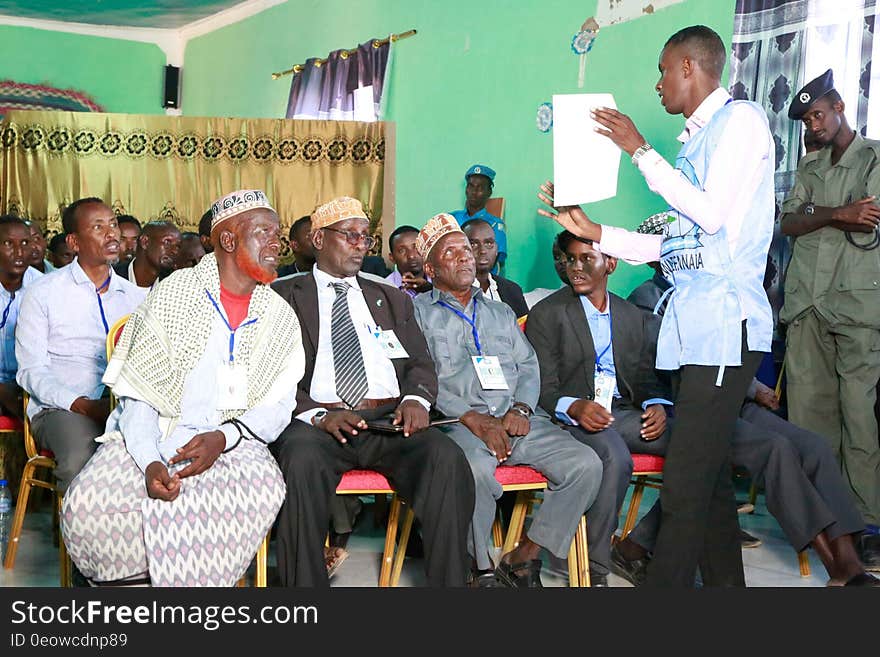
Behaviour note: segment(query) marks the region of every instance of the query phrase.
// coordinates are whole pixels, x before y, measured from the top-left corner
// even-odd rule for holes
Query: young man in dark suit
[[[387,476],[395,489],[412,507],[421,522],[429,586],[465,586],[469,568],[466,538],[474,503],[474,482],[462,450],[437,429],[429,427],[429,410],[437,396],[437,376],[423,335],[415,321],[411,299],[399,290],[358,275],[365,254],[372,245],[368,221],[358,200],[342,197],[317,208],[312,216],[312,234],[317,266],[313,272],[278,281],[272,287],[297,311],[302,326],[307,368],[297,391],[297,415],[272,447],[287,482],[287,497],[278,519],[278,565],[282,583],[287,586],[328,586],[322,546],[330,519],[328,505],[344,472],[356,468],[371,468]],[[394,423],[403,426],[403,435],[369,430],[365,421],[393,413]]]
[[[669,439],[660,385],[654,375],[654,343],[650,323],[655,320],[624,300],[607,292],[607,278],[616,269],[617,259],[604,255],[589,242],[564,231],[559,238],[559,246],[566,256],[568,285],[535,305],[529,315],[525,331],[539,358],[541,379],[540,406],[558,420],[577,439],[595,450],[603,461],[603,478],[597,497],[587,514],[592,578],[604,579],[611,568],[611,538],[618,525],[618,513],[629,485],[632,468],[631,452],[664,454]]]

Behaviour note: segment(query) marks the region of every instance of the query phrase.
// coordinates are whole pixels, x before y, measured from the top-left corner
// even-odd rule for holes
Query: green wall
[[[164,113],[162,106],[165,56],[161,49],[153,44],[11,26],[0,26],[0,77],[21,83],[40,84],[83,92],[109,112],[156,114]]]
[[[719,32],[726,44],[731,39],[734,3],[721,0],[691,0],[633,21],[602,29],[588,57],[584,90],[577,89],[578,59],[570,50],[570,38],[595,10],[595,1],[520,0],[516,2],[457,0],[335,0],[307,1],[291,0],[244,21],[193,40],[187,47],[184,70],[183,111],[188,115],[283,117],[291,78],[272,81],[270,74],[341,47],[351,47],[370,38],[416,28],[419,34],[398,44],[390,81],[389,119],[397,123],[397,222],[418,225],[437,212],[463,207],[464,171],[477,161],[497,170],[495,195],[505,197],[509,242],[508,275],[526,288],[558,285],[550,258],[550,245],[557,225],[536,215],[538,184],[552,176],[552,134],[541,134],[535,127],[535,109],[555,93],[612,92],[621,110],[629,113],[648,140],[669,158],[675,155],[683,118],[666,115],[654,91],[659,51],[668,36],[681,27],[702,22]],[[596,220],[632,228],[647,215],[663,209],[663,201],[649,192],[637,170],[623,159],[617,197],[585,208]],[[612,278],[612,289],[624,294],[650,274],[648,268],[623,265]]]

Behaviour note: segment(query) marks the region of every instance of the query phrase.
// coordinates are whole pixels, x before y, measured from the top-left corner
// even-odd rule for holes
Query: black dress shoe
[[[742,548],[754,548],[759,547],[762,543],[761,539],[749,534],[740,528],[738,532],[738,537],[740,544]]]
[[[627,560],[620,551],[616,544],[612,546],[611,555],[611,569],[614,574],[628,581],[634,586],[640,586],[645,580],[647,569],[648,559],[644,558],[632,560]]]
[[[846,582],[845,586],[857,586],[880,587],[880,580],[873,576],[867,573],[861,573],[851,578]]]
[[[866,570],[876,572],[880,572],[880,535],[869,535],[863,534],[858,540],[857,545],[860,558]]]
[[[508,588],[495,575],[494,570],[488,570],[477,573],[473,573],[469,586],[473,588]]]
[[[596,574],[590,573],[590,588],[605,588],[609,587],[607,578],[607,574]]]

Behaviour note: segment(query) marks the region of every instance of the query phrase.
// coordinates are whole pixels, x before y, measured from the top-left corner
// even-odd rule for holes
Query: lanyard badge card
[[[484,390],[509,390],[498,356],[485,356],[479,355],[471,357],[475,367],[476,373]]]
[[[379,343],[386,357],[391,359],[410,358],[407,352],[397,337],[393,329],[383,330],[380,326],[372,327],[368,327],[370,332],[376,339]]]
[[[611,408],[615,383],[615,377],[597,367],[594,376],[594,401],[610,412]]]
[[[474,344],[478,354],[471,357],[478,378],[484,390],[509,390],[498,356],[483,355],[479,334],[476,326],[477,308],[477,300],[474,298],[471,318],[443,301],[437,303],[451,311],[466,322],[471,328]]]

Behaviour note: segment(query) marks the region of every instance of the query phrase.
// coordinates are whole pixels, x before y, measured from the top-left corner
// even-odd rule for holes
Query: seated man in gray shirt
[[[70,265],[46,275],[28,287],[22,300],[16,332],[15,352],[19,367],[16,380],[30,396],[27,411],[37,443],[53,452],[57,465],[54,472],[59,490],[63,492],[97,448],[94,438],[103,434],[110,406],[101,381],[106,365],[106,336],[114,322],[138,308],[146,293],[114,272],[112,266],[119,257],[120,233],[114,211],[99,198],[85,198],[74,202],[63,211],[62,221],[69,245],[79,254]]]
[[[435,408],[446,415],[460,418],[460,423],[449,428],[448,435],[462,448],[472,469],[475,482],[475,506],[469,534],[469,550],[476,563],[475,582],[477,586],[540,587],[541,560],[537,558],[542,547],[561,558],[567,554],[579,520],[593,502],[602,477],[601,463],[595,452],[553,425],[547,415],[538,409],[539,375],[537,357],[517,325],[514,313],[505,303],[491,300],[475,285],[475,261],[469,240],[451,215],[441,214],[432,218],[420,232],[417,244],[435,288],[415,298],[415,317],[426,339],[438,371],[439,389]],[[502,488],[493,475],[498,464],[533,466],[548,479],[548,488],[528,530],[516,549],[502,556],[493,572],[488,548],[491,527]]]

